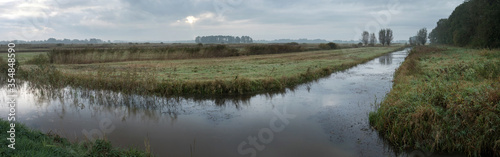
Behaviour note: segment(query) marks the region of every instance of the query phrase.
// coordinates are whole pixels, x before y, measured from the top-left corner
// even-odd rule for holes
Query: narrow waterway
[[[375,101],[380,101],[391,88],[394,71],[404,60],[407,55],[407,50],[390,53],[368,62],[311,83],[305,84],[281,94],[264,94],[253,96],[234,98],[221,98],[205,100],[186,98],[165,98],[134,96],[129,96],[107,91],[92,91],[69,88],[52,90],[31,88],[26,82],[20,89],[17,107],[17,120],[32,128],[48,132],[54,132],[74,141],[91,140],[99,137],[108,139],[116,146],[145,148],[145,142],[157,156],[245,156],[249,157],[253,154],[260,157],[287,156],[396,156],[395,152],[381,140],[376,131],[372,130],[368,121],[368,113],[374,110]],[[0,113],[8,113],[7,98],[4,86],[0,93],[2,103]]]

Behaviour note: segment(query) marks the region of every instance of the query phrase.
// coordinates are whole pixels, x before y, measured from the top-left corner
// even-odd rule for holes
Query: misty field
[[[137,56],[122,61],[116,57],[96,61],[91,59],[84,59],[84,55],[96,57],[99,53],[85,49],[74,49],[57,53],[58,57],[50,53],[18,53],[22,71],[29,80],[35,82],[47,82],[50,77],[49,83],[62,86],[67,85],[98,89],[106,89],[134,93],[141,93],[166,95],[191,94],[245,94],[269,91],[278,91],[326,76],[336,71],[343,70],[374,58],[401,48],[402,46],[349,48],[332,50],[324,50],[304,51],[303,48],[297,49],[296,45],[287,46],[273,45],[251,45],[248,49],[261,51],[244,51],[228,46],[221,47],[217,45],[198,49],[196,47],[180,48],[181,52],[171,51],[178,57],[170,58],[157,58],[165,54],[147,51],[153,48],[139,48],[137,54],[149,56],[148,60]],[[104,55],[116,55],[116,51],[100,52]],[[196,54],[183,51],[187,49],[197,49]],[[125,52],[120,53],[128,54],[131,48],[127,48]],[[65,63],[72,59],[76,64]],[[83,50],[83,54],[73,54]],[[76,57],[64,55],[81,55]],[[227,52],[236,53],[227,55]],[[305,52],[292,52],[300,50]],[[186,52],[189,56],[185,56]]]

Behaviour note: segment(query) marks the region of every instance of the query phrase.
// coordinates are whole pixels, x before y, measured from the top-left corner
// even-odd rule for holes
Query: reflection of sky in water
[[[100,123],[109,119],[114,129],[105,135],[113,144],[126,147],[133,146],[144,147],[144,139],[148,136],[152,151],[160,155],[190,156],[189,147],[196,140],[196,154],[206,156],[237,156],[237,146],[249,136],[256,136],[260,129],[269,127],[269,121],[275,116],[273,109],[281,111],[286,106],[287,112],[296,116],[286,127],[284,131],[274,134],[274,140],[262,151],[257,152],[258,156],[320,156],[343,155],[357,156],[369,154],[376,156],[384,156],[393,155],[368,125],[368,113],[374,109],[371,105],[376,100],[380,101],[390,89],[393,72],[404,59],[407,51],[399,51],[373,60],[345,71],[333,74],[314,83],[305,84],[283,94],[247,96],[232,98],[215,98],[209,99],[187,98],[166,98],[130,96],[104,91],[87,91],[68,88],[52,91],[43,91],[44,97],[41,90],[30,90],[26,84],[21,88],[17,108],[17,119],[30,127],[46,131],[52,130],[72,140],[81,140],[85,138],[81,132],[95,130],[104,132]],[[5,92],[1,92],[2,105],[0,112],[8,114]]]

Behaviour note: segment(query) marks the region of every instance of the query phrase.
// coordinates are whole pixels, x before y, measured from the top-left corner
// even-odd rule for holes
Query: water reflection
[[[378,58],[380,64],[384,65],[388,65],[392,64],[393,58],[392,59],[393,54],[391,53],[392,54],[385,55]]]
[[[92,117],[97,117],[101,115],[111,115],[116,117],[120,117],[121,121],[126,121],[130,117],[135,117],[139,116],[142,120],[150,120],[157,121],[161,118],[167,117],[173,121],[180,115],[192,113],[193,111],[184,109],[188,107],[195,108],[200,106],[204,107],[209,106],[231,106],[238,110],[245,105],[249,105],[249,100],[252,96],[242,96],[226,98],[220,97],[214,97],[210,99],[197,97],[186,98],[182,97],[164,97],[152,96],[130,95],[104,90],[91,90],[67,87],[61,89],[57,88],[41,88],[34,86],[25,81],[18,90],[22,93],[31,93],[34,102],[32,106],[42,109],[53,108],[53,113],[63,120],[67,113],[87,113]],[[269,94],[270,98],[275,94]],[[190,103],[192,106],[185,105]],[[1,90],[6,90],[2,88]]]
[[[187,156],[191,155],[188,149],[196,139],[196,154],[203,156],[241,156],[237,149],[239,144],[251,137],[257,137],[260,129],[268,127],[270,122],[277,115],[272,111],[287,108],[287,112],[296,116],[282,132],[273,134],[272,143],[265,144],[266,148],[258,151],[258,156],[295,156],[299,155],[316,156],[330,156],[334,155],[351,156],[395,156],[394,151],[383,142],[368,124],[368,112],[373,111],[371,104],[376,100],[381,100],[391,87],[392,74],[407,55],[407,51],[400,51],[376,59],[345,71],[333,74],[329,77],[280,92],[254,95],[207,97],[200,96],[166,97],[129,95],[103,90],[88,90],[76,88],[41,88],[26,82],[19,87],[18,108],[18,116],[21,122],[31,127],[45,131],[54,131],[72,140],[80,140],[104,136],[117,146],[144,148],[144,138],[149,137],[152,151],[158,155]],[[1,106],[0,113],[8,112],[6,106]],[[6,101],[6,92],[2,92],[2,101]],[[102,123],[109,124],[109,127],[102,127]],[[0,91],[5,91],[4,87]]]

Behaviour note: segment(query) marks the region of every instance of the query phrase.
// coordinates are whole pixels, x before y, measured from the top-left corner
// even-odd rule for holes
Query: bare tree
[[[418,44],[425,45],[427,40],[427,32],[426,28],[424,28],[420,29],[417,33],[417,40]]]
[[[362,39],[361,40],[362,42],[365,46],[368,45],[369,39],[369,33],[366,31],[365,30],[362,34]]]
[[[375,33],[372,33],[370,36],[370,46],[375,46],[375,45],[377,41],[377,37],[376,39]]]
[[[388,28],[387,30],[386,28],[386,30],[385,42],[389,47],[392,42],[393,38],[393,34],[392,30]]]
[[[385,45],[385,41],[386,43],[385,39],[386,33],[386,29],[381,29],[379,32],[379,42],[383,45]]]

